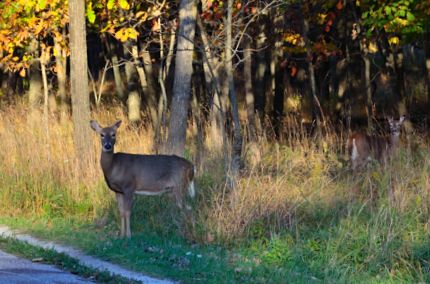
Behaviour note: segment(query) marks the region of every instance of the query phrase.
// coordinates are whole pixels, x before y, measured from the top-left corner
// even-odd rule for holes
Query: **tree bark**
[[[42,80],[40,68],[40,64],[39,45],[37,41],[33,40],[31,43],[30,48],[31,52],[35,54],[35,58],[30,66],[29,75],[29,80],[30,80],[28,96],[30,109],[30,114],[34,112],[40,105],[43,96],[42,89]]]
[[[145,46],[141,46],[140,52],[142,59],[143,66],[146,77],[147,85],[147,93],[145,93],[146,101],[149,112],[152,120],[152,124],[154,128],[159,124],[158,120],[157,105],[157,85],[154,78],[152,63],[150,54]]]
[[[72,107],[74,139],[76,155],[78,162],[80,176],[84,175],[89,161],[91,161],[93,156],[92,153],[90,130],[88,123],[90,119],[90,107],[88,87],[87,56],[86,34],[85,17],[85,0],[69,0],[68,4],[70,21],[69,25],[70,39],[70,72],[72,103]]]
[[[193,71],[192,62],[193,58],[195,27],[197,12],[197,8],[195,0],[181,0],[179,10],[179,26],[177,47],[175,63],[175,74],[174,79],[172,104],[167,145],[167,151],[172,154],[183,156],[185,148],[186,137],[187,119],[189,104],[189,100],[191,92],[191,79]]]
[[[325,120],[323,111],[320,102],[318,98],[316,83],[315,76],[315,72],[314,65],[312,60],[313,56],[311,48],[310,41],[307,35],[309,31],[309,24],[307,19],[303,16],[303,36],[305,44],[307,61],[308,65],[308,70],[309,82],[311,90],[311,100],[313,103],[313,118],[315,118],[317,123],[317,129],[319,133],[320,127],[320,119],[322,119],[322,123],[325,124]]]
[[[125,96],[124,86],[122,82],[122,78],[119,63],[116,46],[117,46],[112,38],[110,37],[103,36],[108,53],[109,58],[112,64],[112,66],[114,78],[116,90],[118,97],[121,101],[125,101]]]
[[[249,137],[251,141],[255,140],[256,136],[255,110],[254,100],[254,95],[252,83],[252,58],[251,43],[249,38],[244,38],[244,68],[243,73],[244,71],[245,91],[245,97],[247,113]]]
[[[207,92],[212,95],[213,99],[210,108],[209,118],[210,124],[210,136],[212,141],[216,141],[219,143],[212,143],[212,150],[226,152],[226,137],[224,125],[225,125],[224,117],[225,111],[225,107],[221,99],[220,81],[218,76],[218,72],[214,71],[215,65],[206,32],[200,18],[197,18],[197,24],[200,31],[200,34],[203,46],[202,54],[203,60],[203,68]],[[226,158],[226,169],[228,165],[228,162]]]
[[[430,20],[427,20],[425,24],[424,46],[425,54],[425,61],[426,59],[425,66],[426,67],[425,74],[425,79],[427,87],[427,103],[430,107]]]
[[[128,61],[125,65],[125,70],[127,85],[127,95],[128,93],[126,104],[127,102],[128,117],[129,121],[133,123],[138,123],[141,119],[141,111],[140,113],[141,105],[141,100],[140,95],[138,91],[137,72],[135,67],[132,62]]]
[[[229,95],[231,106],[233,121],[233,145],[231,163],[231,176],[233,181],[238,177],[241,164],[242,138],[240,121],[239,119],[238,106],[235,89],[234,79],[233,75],[232,50],[232,22],[233,4],[233,0],[228,0],[227,14],[226,25],[226,29],[225,62],[225,67],[227,75],[228,85],[229,91]]]
[[[55,57],[56,61],[56,66],[58,86],[58,91],[57,93],[60,98],[61,104],[61,110],[63,116],[63,113],[67,113],[67,108],[66,85],[66,74],[67,62],[66,57],[65,50],[58,41],[54,38],[55,44],[54,42],[56,53]]]
[[[256,62],[255,79],[256,84],[254,85],[255,89],[255,108],[257,112],[258,116],[257,127],[260,128],[264,123],[265,114],[264,112],[265,108],[266,88],[266,74],[267,66],[266,53],[265,46],[267,41],[266,28],[266,18],[267,17],[263,16],[258,23],[258,34],[256,38],[256,48],[257,50],[255,58]]]
[[[272,101],[273,108],[273,122],[275,134],[278,139],[281,138],[281,133],[282,121],[284,109],[284,99],[285,81],[284,77],[285,73],[285,69],[281,65],[281,61],[284,59],[283,44],[284,16],[282,10],[278,8],[275,11],[273,26],[274,25],[273,29],[274,33],[272,37],[273,42],[272,45],[272,62],[274,66],[270,68],[273,69],[272,80],[273,103]]]
[[[371,78],[371,64],[369,56],[369,54],[367,46],[365,42],[362,42],[360,45],[362,56],[365,65],[365,69],[364,72],[365,76],[364,80],[366,93],[366,109],[368,124],[368,132],[371,133],[373,132],[373,101],[372,97]]]

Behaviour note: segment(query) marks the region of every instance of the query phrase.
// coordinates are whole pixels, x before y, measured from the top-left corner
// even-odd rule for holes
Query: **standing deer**
[[[102,128],[97,121],[91,120],[90,122],[91,128],[101,136],[102,152],[100,161],[105,180],[109,188],[115,192],[120,214],[121,224],[121,237],[131,237],[130,222],[130,218],[134,194],[147,195],[159,195],[167,192],[173,195],[176,201],[177,206],[182,209],[185,192],[188,188],[188,194],[193,198],[195,194],[194,185],[194,167],[192,163],[185,159],[174,155],[144,155],[125,153],[114,153],[114,147],[116,140],[116,132],[122,121],[117,121],[113,126]]]
[[[358,168],[362,167],[372,158],[378,160],[381,164],[385,164],[398,146],[401,127],[406,116],[401,116],[399,120],[394,120],[391,117],[387,118],[390,129],[390,136],[371,136],[364,133],[358,132],[349,135],[347,143],[347,147],[351,165],[353,172],[357,172]]]

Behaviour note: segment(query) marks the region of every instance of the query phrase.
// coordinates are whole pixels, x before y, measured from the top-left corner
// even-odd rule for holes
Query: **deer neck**
[[[396,148],[399,143],[399,141],[400,135],[398,134],[391,134],[389,141],[388,149],[388,153],[389,152],[395,151]]]
[[[390,138],[391,145],[394,147],[396,147],[398,144],[400,135],[398,134],[392,134]]]
[[[113,159],[114,155],[113,148],[111,152],[106,152],[102,151],[101,157],[100,161],[101,165],[104,175],[108,175],[111,171],[113,166]]]

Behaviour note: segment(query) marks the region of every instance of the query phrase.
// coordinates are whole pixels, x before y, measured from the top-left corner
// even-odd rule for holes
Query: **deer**
[[[406,116],[401,116],[399,120],[395,120],[391,117],[387,118],[389,125],[390,132],[388,136],[384,136],[368,135],[362,132],[356,132],[349,135],[347,142],[347,146],[352,172],[356,173],[358,169],[366,165],[369,160],[376,159],[380,164],[385,165],[398,147],[401,128]]]
[[[101,143],[101,154],[100,163],[106,184],[115,193],[119,211],[121,225],[120,230],[121,237],[131,238],[130,219],[134,194],[150,196],[160,195],[164,193],[168,193],[173,196],[179,209],[182,209],[186,191],[191,198],[195,197],[194,178],[195,172],[194,165],[189,161],[181,157],[174,155],[149,155],[114,152],[117,130],[121,124],[121,120],[119,120],[109,127],[101,127],[97,121],[91,120],[90,125],[93,130],[100,135]],[[190,210],[190,206],[185,206]]]

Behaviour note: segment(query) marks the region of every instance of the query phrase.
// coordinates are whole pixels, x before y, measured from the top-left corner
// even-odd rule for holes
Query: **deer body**
[[[364,166],[370,159],[374,158],[382,164],[385,164],[387,160],[391,157],[396,148],[398,147],[400,134],[400,130],[405,118],[403,115],[398,121],[388,118],[388,120],[390,127],[390,136],[380,136],[368,135],[364,133],[358,132],[349,135],[347,143],[347,147],[352,170],[355,171],[359,168]]]
[[[131,237],[130,222],[130,218],[133,199],[134,194],[147,195],[159,195],[165,193],[171,193],[174,197],[179,208],[182,208],[184,196],[187,190],[191,198],[195,195],[193,182],[194,176],[194,167],[192,163],[183,158],[173,155],[144,155],[124,153],[114,153],[114,146],[116,139],[116,129],[120,126],[120,121],[113,126],[104,128],[100,127],[96,121],[91,121],[91,126],[95,131],[101,135],[102,145],[102,152],[100,161],[105,180],[109,188],[116,193],[117,200],[121,219],[121,236]]]

